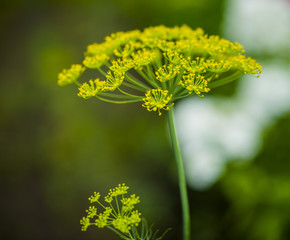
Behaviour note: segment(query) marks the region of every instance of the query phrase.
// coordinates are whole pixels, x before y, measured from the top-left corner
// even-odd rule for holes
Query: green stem
[[[150,76],[146,76],[148,75],[144,73],[143,70],[136,70],[149,84],[155,88],[159,88],[159,87],[155,81],[150,78]]]
[[[123,85],[132,89],[134,89],[138,91],[144,92],[144,89],[139,87],[136,85],[131,84],[128,82],[123,81],[122,85]]]
[[[174,83],[171,89],[170,90],[171,92],[175,92],[174,91],[177,87],[180,81],[180,80],[182,77],[185,70],[186,69],[181,69],[180,72],[174,80]]]
[[[191,95],[191,93],[186,93],[184,94],[173,98],[172,101],[173,101],[187,97]]]
[[[121,96],[121,94],[117,94],[111,93],[110,93],[103,92],[99,93],[99,96],[103,97],[107,97],[112,98],[129,100],[128,97],[128,96],[122,94]]]
[[[137,85],[143,89],[147,91],[149,89],[151,89],[149,87],[141,82],[132,75],[130,73],[126,72],[126,79],[132,83]]]
[[[101,67],[100,67],[98,68],[97,68],[100,73],[104,76],[106,77],[107,75],[107,73],[101,69]]]
[[[209,83],[208,86],[209,88],[213,88],[218,87],[231,82],[241,77],[242,76],[242,72],[240,71],[238,71],[226,77],[220,79],[214,80],[215,81]]]
[[[111,103],[120,104],[132,103],[141,102],[142,100],[143,99],[130,100],[126,100],[122,101],[114,100],[107,99],[99,96],[94,96],[97,98],[102,101]]]
[[[119,88],[121,87],[116,88],[122,93],[125,95],[130,97],[134,99],[143,99],[143,97],[142,96],[138,96],[136,95],[130,94],[126,92],[121,89]]]
[[[173,147],[176,160],[178,173],[179,183],[181,202],[182,206],[183,218],[183,240],[190,240],[190,216],[189,205],[186,186],[186,181],[183,163],[179,145],[175,128],[174,116],[174,112],[173,107],[168,112],[168,116],[170,133]]]
[[[111,226],[106,226],[106,227],[114,232],[122,238],[128,240],[132,239],[130,238],[116,230]]]

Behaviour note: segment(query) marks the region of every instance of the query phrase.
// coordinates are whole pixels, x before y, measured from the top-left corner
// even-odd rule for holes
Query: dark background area
[[[87,232],[81,232],[79,222],[89,204],[88,198],[95,190],[105,194],[109,189],[124,182],[131,187],[131,191],[142,198],[139,209],[149,222],[154,224],[162,233],[169,227],[173,228],[164,239],[181,239],[181,213],[175,163],[168,136],[166,116],[159,117],[148,112],[138,104],[117,106],[93,100],[84,100],[76,96],[77,90],[73,87],[60,88],[56,83],[58,73],[72,64],[81,62],[87,45],[96,42],[101,42],[105,37],[113,32],[137,29],[163,24],[170,27],[176,25],[186,24],[193,28],[200,27],[210,34],[221,34],[221,26],[226,2],[222,0],[191,0],[144,1],[128,0],[36,1],[2,1],[0,11],[1,41],[0,90],[0,117],[1,131],[0,144],[1,228],[0,235],[1,239],[21,240],[78,239],[119,239],[113,233],[105,229],[89,228]],[[290,152],[289,147],[290,125],[290,114],[283,116],[268,129],[264,133],[263,147],[256,158],[246,164],[229,164],[226,172],[215,185],[205,191],[189,190],[192,218],[192,231],[193,239],[204,240],[233,240],[245,239],[260,240],[290,239]],[[223,89],[217,90],[218,94],[229,95],[234,89],[234,84]]]

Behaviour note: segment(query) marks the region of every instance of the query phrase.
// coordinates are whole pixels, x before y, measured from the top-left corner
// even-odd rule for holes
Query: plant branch
[[[183,217],[183,240],[190,240],[190,214],[189,205],[186,186],[186,181],[183,163],[179,145],[175,127],[174,116],[174,111],[173,106],[168,112],[168,116],[170,133],[173,147],[176,161],[177,165],[178,174],[179,182],[180,194],[182,207]]]

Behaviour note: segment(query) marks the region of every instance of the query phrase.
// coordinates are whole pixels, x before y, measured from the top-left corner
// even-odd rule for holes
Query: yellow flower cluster
[[[156,71],[155,76],[156,74],[156,79],[160,81],[161,82],[166,82],[174,78],[180,71],[180,66],[178,65],[174,66],[173,64],[168,64],[170,65],[164,65]]]
[[[104,211],[100,213],[97,212],[97,208],[94,206],[89,206],[88,211],[86,209],[87,215],[80,220],[82,227],[82,231],[86,231],[89,226],[93,225],[99,228],[109,227],[113,226],[116,230],[121,232],[121,233],[129,236],[131,228],[138,225],[141,221],[140,215],[142,214],[137,211],[139,210],[134,210],[136,204],[140,203],[139,197],[134,194],[127,198],[123,195],[127,194],[129,187],[124,184],[120,184],[115,188],[110,190],[107,196],[105,197],[105,201],[110,206],[104,206],[99,200],[100,194],[95,192],[94,195],[89,198],[90,203],[98,203]],[[119,201],[118,196],[122,196]]]
[[[85,70],[85,69],[86,68],[79,64],[73,64],[70,69],[64,69],[60,74],[59,72],[58,79],[58,85],[63,86],[76,82],[77,80],[80,76]]]
[[[84,58],[83,64],[88,68],[92,68],[92,69],[96,68],[96,69],[103,65],[105,63],[109,60],[109,56],[106,55],[106,54],[102,54],[100,55],[92,56],[88,56]]]
[[[186,75],[184,75],[182,80],[180,81],[180,85],[181,85],[188,90],[190,94],[193,92],[202,97],[205,95],[201,95],[201,93],[206,92],[206,93],[210,91],[210,90],[208,87],[208,82],[209,81],[205,80],[205,77],[199,74],[193,72]]]
[[[169,94],[168,90],[154,89],[150,90],[149,89],[145,95],[143,106],[146,107],[148,111],[158,111],[160,117],[162,114],[163,113],[159,110],[169,110],[172,105],[173,107],[174,103],[170,103],[170,102],[172,98],[172,94]]]
[[[244,55],[244,49],[240,44],[231,42],[218,36],[209,36],[201,29],[192,30],[189,26],[185,26],[169,28],[162,26],[145,28],[143,32],[138,30],[114,33],[107,37],[103,43],[95,43],[88,46],[82,65],[72,65],[71,69],[65,70],[59,74],[58,82],[60,86],[75,83],[79,86],[79,96],[86,99],[94,96],[103,101],[115,103],[122,103],[143,102],[142,106],[146,107],[148,111],[157,111],[161,116],[161,110],[169,110],[175,100],[189,96],[193,93],[201,96],[212,88],[222,85],[240,78],[244,74],[250,74],[258,77],[262,71],[261,66],[253,59]],[[96,69],[104,76],[104,80],[91,80],[80,85],[77,80],[86,67]]]
[[[94,192],[94,196],[93,194],[89,199],[90,203],[93,203],[98,201],[100,197],[100,193],[98,193]]]
[[[101,92],[104,87],[106,82],[105,81],[101,81],[98,79],[94,80],[89,80],[89,84],[85,82],[79,89],[79,91],[78,96],[83,97],[81,98],[87,99],[91,97],[95,96],[100,92]]]
[[[159,51],[148,49],[150,50],[143,48],[145,49],[139,50],[135,53],[132,54],[133,61],[135,65],[134,67],[137,69],[142,70],[143,67],[149,65],[149,64],[154,62],[159,56]]]
[[[105,201],[109,203],[111,203],[113,200],[113,198],[118,196],[121,195],[127,194],[127,192],[129,188],[129,187],[124,184],[119,184],[116,188],[112,189],[110,189],[108,194],[105,198]]]

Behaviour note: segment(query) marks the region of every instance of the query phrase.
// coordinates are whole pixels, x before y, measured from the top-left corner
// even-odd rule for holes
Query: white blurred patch
[[[238,160],[243,161],[252,159],[258,152],[262,143],[262,134],[265,128],[269,127],[276,119],[290,110],[290,70],[286,70],[286,66],[277,63],[269,65],[263,64],[264,71],[261,78],[246,77],[240,81],[238,88],[238,93],[235,97],[229,98],[206,97],[202,98],[195,97],[186,99],[177,105],[176,114],[176,121],[178,134],[183,155],[185,161],[187,178],[192,187],[198,189],[205,189],[212,185],[219,177],[223,173],[226,163],[233,160]]]
[[[262,63],[263,71],[261,78],[244,77],[240,82],[237,91],[237,95],[231,98],[201,97],[188,98],[178,104],[176,112],[177,129],[186,166],[186,172],[189,183],[194,189],[205,189],[211,186],[220,176],[223,172],[227,162],[235,160],[244,161],[254,158],[261,146],[263,131],[272,124],[281,116],[290,110],[290,65],[278,60],[280,55],[287,53],[290,49],[290,2],[282,0],[228,0],[225,7],[224,34],[226,38],[241,43],[246,50],[247,54],[269,54],[273,56],[272,61],[267,63]]]
[[[186,172],[189,183],[195,189],[205,189],[211,186],[222,174],[228,161],[238,160],[243,161],[252,159],[258,152],[262,143],[262,132],[278,118],[290,110],[290,73],[289,66],[278,60],[280,54],[285,55],[290,49],[290,3],[283,0],[228,0],[225,8],[224,33],[226,38],[241,43],[246,50],[247,54],[269,54],[273,56],[273,62],[262,64],[263,70],[262,77],[258,79],[247,77],[241,80],[236,96],[232,98],[226,98],[206,97],[201,99],[197,97],[189,98],[178,104],[176,113],[177,129],[186,166]]]
[[[276,54],[277,52],[284,53],[290,51],[290,2],[285,0],[228,0],[225,9],[224,28],[224,36],[229,39],[238,42],[243,45],[248,52],[259,54]]]

